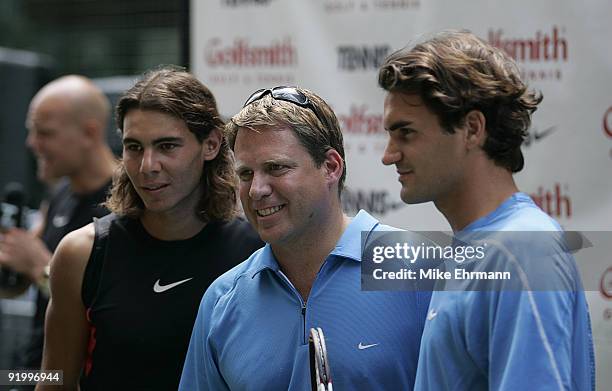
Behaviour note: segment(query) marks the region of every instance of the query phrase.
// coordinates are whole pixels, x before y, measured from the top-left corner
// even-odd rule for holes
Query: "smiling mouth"
[[[162,184],[162,185],[144,186],[140,187],[143,189],[147,191],[155,191],[159,190],[168,186],[167,184]]]
[[[269,216],[276,213],[285,207],[285,205],[280,205],[272,207],[261,209],[256,209],[256,214],[260,217],[264,217]]]

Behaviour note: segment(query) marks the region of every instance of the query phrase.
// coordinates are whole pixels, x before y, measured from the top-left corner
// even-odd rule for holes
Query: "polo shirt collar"
[[[361,236],[363,231],[370,232],[376,228],[379,224],[378,220],[363,210],[360,210],[358,214],[354,217],[344,232],[330,255],[349,259],[359,262],[361,261]],[[259,254],[258,254],[250,273],[252,279],[253,278],[262,270],[269,269],[278,272],[280,268],[273,254],[270,244],[266,244]]]
[[[266,269],[270,269],[276,272],[280,269],[278,264],[273,254],[270,244],[266,243],[260,253],[256,255],[256,258],[250,273],[252,279],[261,271]]]
[[[362,248],[361,237],[363,232],[371,232],[379,224],[378,220],[363,210],[360,210],[358,214],[353,219],[330,254],[331,255],[351,259],[358,262],[361,261]]]

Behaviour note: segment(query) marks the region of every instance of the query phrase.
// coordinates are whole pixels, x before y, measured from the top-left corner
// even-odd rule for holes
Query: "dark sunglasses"
[[[278,86],[270,89],[261,89],[254,92],[246,101],[243,106],[243,108],[252,103],[264,97],[265,95],[270,94],[274,99],[289,102],[298,106],[309,109],[314,113],[323,126],[327,126],[327,123],[323,120],[323,116],[319,112],[313,103],[309,100],[307,96],[301,92],[296,87],[282,86]]]

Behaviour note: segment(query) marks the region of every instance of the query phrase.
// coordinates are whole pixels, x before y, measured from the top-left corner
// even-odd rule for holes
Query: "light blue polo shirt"
[[[545,270],[545,277],[559,290],[515,291],[499,290],[477,291],[437,291],[433,293],[421,346],[415,390],[594,390],[595,369],[591,329],[587,305],[573,257],[562,249],[553,249],[556,259],[554,266]],[[561,229],[556,222],[538,208],[526,194],[515,193],[494,211],[457,233],[455,237],[463,237],[479,231],[557,231]],[[531,270],[549,265],[536,265],[532,255],[542,243],[533,243],[533,246],[514,248],[511,252],[517,265],[502,257],[500,268]],[[528,283],[532,275],[526,272],[524,281]],[[512,233],[504,238],[512,239]]]
[[[281,273],[269,245],[255,252],[249,259],[218,278],[208,289],[201,303],[183,370],[179,390],[310,390],[308,343],[308,332],[311,327],[321,327],[325,335],[334,388],[340,390],[412,390],[414,383],[420,340],[429,302],[430,292],[377,292],[361,291],[361,231],[396,230],[382,224],[362,210],[351,222],[317,274],[306,305],[296,290]]]

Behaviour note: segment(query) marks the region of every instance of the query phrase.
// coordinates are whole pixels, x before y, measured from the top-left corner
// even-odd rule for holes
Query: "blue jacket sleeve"
[[[489,326],[490,340],[489,382],[490,389],[503,390],[531,389],[546,390],[559,390],[572,389],[571,384],[572,337],[571,326],[572,322],[571,315],[574,300],[572,292],[526,292],[501,292],[488,304],[492,307],[489,316],[491,322]]]
[[[216,297],[213,293],[214,289],[209,289],[203,297],[194,326],[185,362],[179,387],[179,391],[230,390],[222,377],[217,364],[218,362],[213,348],[211,344],[210,335]]]
[[[464,333],[470,336],[467,340],[467,348],[478,365],[488,376],[490,389],[501,390],[533,389],[544,390],[591,390],[593,385],[592,372],[587,363],[592,361],[592,340],[590,334],[583,331],[590,330],[590,322],[579,275],[571,255],[559,252],[547,262],[529,256],[534,250],[528,249],[522,253],[518,250],[517,262],[505,262],[496,269],[500,270],[504,266],[516,273],[522,273],[527,284],[518,289],[497,289],[486,292],[471,292],[473,302],[469,304]],[[546,290],[538,279],[547,279]]]

